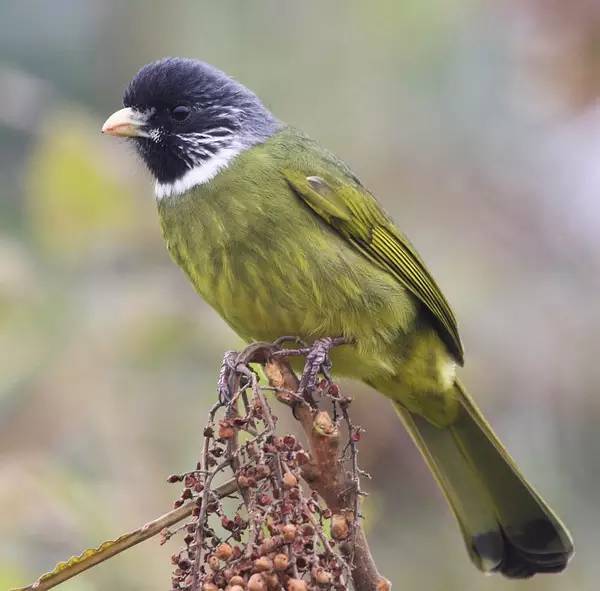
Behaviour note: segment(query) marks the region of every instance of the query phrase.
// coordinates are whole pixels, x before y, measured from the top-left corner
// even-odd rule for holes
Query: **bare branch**
[[[53,587],[142,542],[157,535],[164,530],[191,516],[195,505],[194,501],[179,507],[129,533],[122,535],[114,540],[104,542],[96,548],[85,550],[79,555],[60,563],[51,571],[40,576],[37,581],[30,585],[11,591],[45,591]],[[220,497],[225,497],[237,491],[237,485],[235,480],[230,480],[213,491]]]

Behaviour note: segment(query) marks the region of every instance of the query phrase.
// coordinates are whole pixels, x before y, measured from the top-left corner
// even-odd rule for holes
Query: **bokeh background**
[[[222,352],[242,343],[201,300],[168,257],[160,235],[150,180],[128,146],[98,133],[104,118],[119,107],[123,87],[142,64],[165,55],[195,56],[215,64],[255,90],[279,117],[300,127],[346,159],[416,243],[456,309],[468,355],[463,377],[526,473],[570,526],[578,551],[566,574],[516,583],[479,574],[469,562],[457,528],[431,478],[386,402],[358,384],[345,386],[356,398],[354,417],[369,430],[361,445],[362,463],[373,475],[365,508],[373,549],[382,570],[401,589],[454,590],[587,590],[598,589],[600,532],[600,231],[600,4],[594,0],[561,1],[407,0],[158,2],[103,0],[8,1],[0,5],[0,588],[27,583],[63,558],[166,512],[177,494],[164,477],[192,466],[200,445],[199,427],[215,394],[215,377]],[[167,589],[170,550],[150,541],[64,585],[65,591]]]

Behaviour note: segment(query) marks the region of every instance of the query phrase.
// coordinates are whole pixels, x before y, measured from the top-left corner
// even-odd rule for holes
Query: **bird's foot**
[[[299,392],[310,397],[317,387],[318,374],[322,373],[328,381],[330,380],[331,362],[329,358],[329,351],[337,344],[335,339],[327,337],[315,341],[305,359],[305,364],[299,386]]]
[[[248,387],[252,384],[254,377],[254,373],[249,364],[252,363],[265,363],[273,349],[273,344],[264,342],[255,342],[248,346],[242,352],[231,351],[227,351],[224,355],[219,373],[218,381],[217,385],[219,404],[223,406],[228,406],[234,401],[236,394]]]

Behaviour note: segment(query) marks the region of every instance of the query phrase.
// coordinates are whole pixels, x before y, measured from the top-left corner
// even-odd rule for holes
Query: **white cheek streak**
[[[156,198],[160,200],[166,197],[172,197],[182,195],[194,187],[209,182],[222,170],[228,166],[231,161],[244,149],[240,146],[231,146],[219,150],[211,157],[202,163],[189,170],[181,177],[175,181],[170,183],[162,183],[156,182],[155,189]]]
[[[156,129],[151,129],[149,133],[149,137],[152,141],[157,142],[162,138],[163,133],[161,129],[159,128],[154,128]]]

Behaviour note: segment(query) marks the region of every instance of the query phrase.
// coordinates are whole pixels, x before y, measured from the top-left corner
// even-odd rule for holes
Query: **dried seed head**
[[[266,506],[270,505],[273,501],[273,498],[269,495],[265,493],[263,493],[258,496],[257,500],[258,504],[262,506]]]
[[[298,568],[302,570],[302,569],[306,568],[307,564],[307,561],[305,557],[301,555],[297,555],[302,551],[302,546],[300,546],[296,553],[296,564]]]
[[[237,527],[244,527],[247,525],[247,521],[244,519],[238,514],[236,514],[234,518],[234,522]]]
[[[233,550],[231,546],[227,543],[223,543],[216,547],[215,556],[221,560],[229,561],[233,555]]]
[[[286,472],[283,477],[283,484],[285,488],[290,489],[294,488],[298,485],[298,481],[295,475],[290,472]]]
[[[306,582],[300,579],[290,579],[288,580],[287,589],[289,591],[307,591],[308,589]]]
[[[236,432],[230,421],[223,420],[219,422],[218,438],[227,440],[235,437]]]
[[[187,488],[191,488],[195,485],[197,481],[196,477],[192,474],[187,474],[184,479],[184,486]]]
[[[271,473],[271,470],[269,466],[265,464],[259,464],[256,468],[256,474],[257,478],[264,478],[268,477]]]
[[[254,571],[259,572],[269,571],[273,569],[273,561],[267,557],[264,556],[259,558],[254,561]]]
[[[275,445],[271,443],[265,443],[262,448],[265,453],[276,453],[277,451],[277,449]]]
[[[294,448],[296,444],[296,440],[294,436],[289,434],[285,436],[284,435],[283,442],[286,448],[290,449]]]
[[[183,480],[183,476],[174,474],[168,477],[167,482],[171,483],[175,483]]]
[[[238,546],[234,546],[233,549],[233,555],[232,557],[233,559],[237,559],[241,557],[242,555],[242,549]]]
[[[307,540],[306,540],[304,544],[304,549],[309,552],[312,552],[314,549],[314,541],[311,539]]]
[[[332,573],[321,567],[316,567],[312,573],[314,579],[317,584],[322,585],[331,584],[333,580],[333,576]]]
[[[333,383],[329,385],[328,390],[328,394],[333,397],[335,398],[339,396],[339,386],[336,384],[334,384]]]
[[[296,537],[297,529],[295,525],[291,524],[287,524],[282,528],[282,532],[284,541],[288,543],[293,542]]]
[[[267,537],[261,544],[259,550],[261,555],[268,554],[272,552],[282,544],[283,540],[281,536],[275,536],[271,537]]]
[[[268,588],[271,591],[279,591],[281,587],[279,583],[279,576],[275,573],[262,573]]]
[[[306,524],[302,526],[301,532],[304,537],[311,537],[314,535],[315,531],[314,527],[310,524]]]
[[[214,571],[215,571],[219,570],[220,566],[220,562],[218,557],[214,555],[211,555],[208,559],[208,564],[210,568]]]
[[[178,503],[189,503],[195,517],[183,533],[185,545],[174,565],[173,591],[189,591],[195,586],[204,591],[343,591],[347,585],[347,565],[342,559],[344,547],[353,544],[351,535],[354,519],[350,512],[343,510],[337,515],[326,509],[322,498],[315,491],[305,490],[299,480],[320,477],[320,471],[309,453],[293,435],[276,435],[269,429],[270,421],[278,419],[256,394],[250,399],[256,413],[240,405],[239,414],[216,408],[205,431],[206,461],[199,462],[198,469],[182,476],[172,475],[170,482],[182,482],[183,494]],[[214,492],[206,490],[203,483],[223,460],[231,460],[232,449],[230,441],[246,431],[254,436],[251,443],[241,443],[239,447],[239,469],[234,470],[242,499],[248,506],[234,510],[227,503],[221,504]],[[341,421],[334,420],[334,414],[316,410],[312,420],[313,435],[335,442],[342,434]],[[327,380],[321,380],[318,393],[336,407],[346,409],[346,400],[337,387]],[[359,439],[360,430],[350,423],[348,436],[351,445]],[[324,540],[324,519],[330,522],[332,539],[329,546]],[[212,528],[217,522],[222,525],[229,535],[222,540]],[[192,566],[201,554],[204,559],[200,571],[192,574]],[[201,508],[207,517],[202,524],[197,521]],[[390,591],[382,582],[376,591]]]
[[[247,585],[248,591],[267,591],[268,587],[266,582],[262,574],[256,573],[251,576],[249,580]]]
[[[258,456],[258,451],[257,447],[255,443],[251,443],[246,447],[248,454],[252,459],[256,459]]]
[[[238,477],[237,482],[238,482],[238,486],[243,489],[248,488],[250,485],[250,481],[251,479],[247,476],[242,474]]]
[[[288,568],[289,564],[289,559],[287,555],[282,553],[278,553],[280,554],[276,554],[273,560],[274,569],[277,571],[284,571]]]
[[[343,540],[347,538],[349,534],[349,526],[348,522],[346,518],[343,514],[334,514],[331,519],[331,533],[332,537],[336,540]]]
[[[380,578],[377,582],[376,587],[376,591],[391,591],[392,587],[390,582],[384,578]]]

